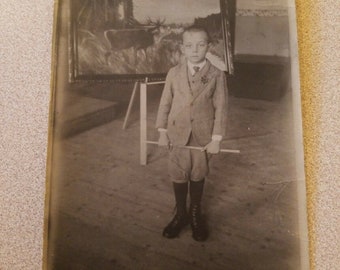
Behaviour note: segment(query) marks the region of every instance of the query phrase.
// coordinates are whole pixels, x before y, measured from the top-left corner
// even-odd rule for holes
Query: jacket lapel
[[[199,91],[196,92],[194,96],[193,94],[192,101],[193,101],[206,89],[209,84],[210,80],[211,82],[212,72],[210,61],[209,63],[208,59],[206,64],[200,72],[200,74],[198,74],[200,78],[198,84],[199,82]]]
[[[184,63],[182,63],[180,68],[179,77],[180,77],[179,81],[181,85],[180,89],[182,90],[185,95],[187,100],[191,100],[193,96],[192,97],[192,93],[188,80],[188,68],[186,62]]]

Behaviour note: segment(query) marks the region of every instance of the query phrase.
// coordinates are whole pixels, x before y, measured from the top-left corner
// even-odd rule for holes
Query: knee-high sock
[[[199,206],[201,202],[203,192],[204,184],[205,180],[204,179],[200,181],[190,181],[190,193],[191,205],[195,205]]]
[[[186,206],[186,202],[188,190],[188,183],[173,183],[173,187],[175,196],[177,212],[179,214],[185,214],[187,213]]]

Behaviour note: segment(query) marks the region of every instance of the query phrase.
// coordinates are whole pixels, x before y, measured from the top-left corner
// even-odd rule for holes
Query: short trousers
[[[203,179],[208,175],[209,171],[209,162],[211,155],[204,151],[187,149],[179,147],[174,146],[169,152],[168,169],[169,175],[172,182],[181,183],[185,183],[189,181],[199,181]],[[186,144],[189,146],[199,146],[191,135],[188,143]]]

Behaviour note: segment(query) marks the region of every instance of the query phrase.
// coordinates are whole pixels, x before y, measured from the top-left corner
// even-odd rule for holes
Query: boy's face
[[[198,32],[185,32],[183,35],[183,39],[182,52],[185,56],[187,60],[194,64],[197,64],[202,62],[205,58],[209,48],[208,38],[206,33],[204,31],[200,31]]]

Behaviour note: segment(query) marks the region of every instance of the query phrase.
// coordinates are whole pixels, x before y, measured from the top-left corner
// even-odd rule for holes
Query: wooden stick
[[[196,150],[205,151],[202,149],[204,149],[203,147],[189,146],[174,146],[176,147],[189,149]],[[240,153],[240,150],[228,149],[220,149],[220,152],[225,153]],[[156,141],[146,141],[147,144],[153,144],[158,145],[158,142]]]
[[[128,107],[124,121],[123,126],[123,127],[121,128],[126,129],[127,122],[131,112],[132,107],[135,97],[135,95],[137,91],[138,86],[138,82],[135,82],[132,94],[131,95]]]

